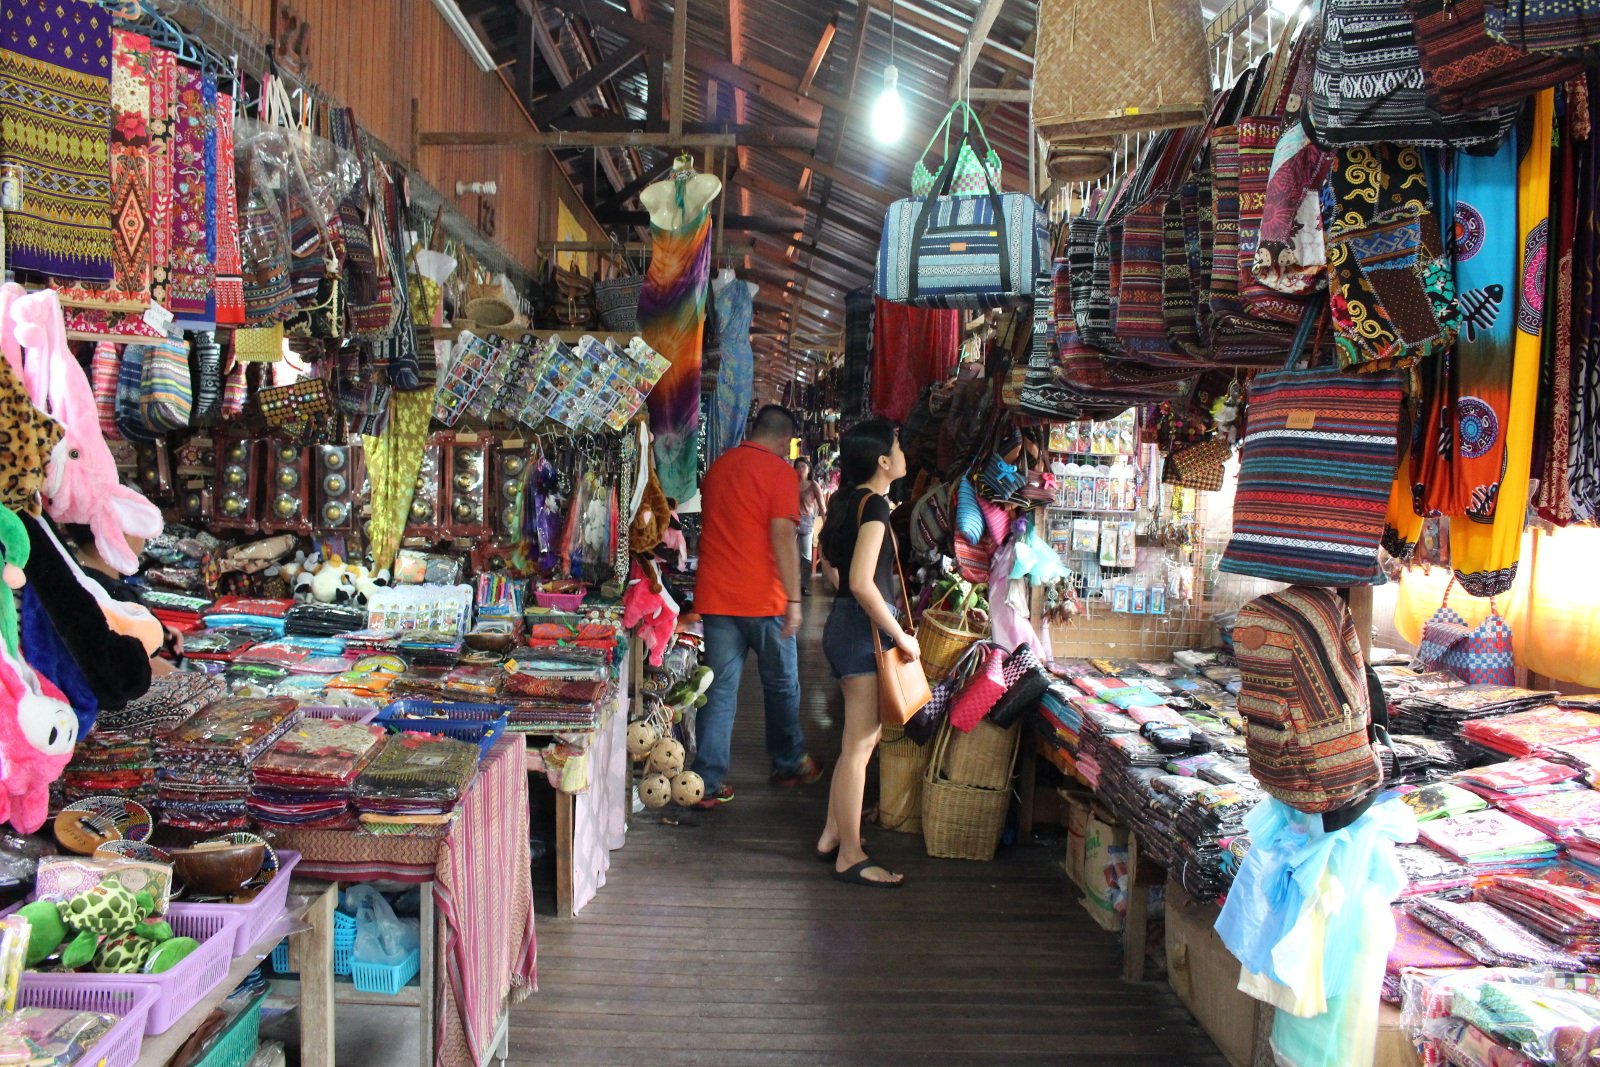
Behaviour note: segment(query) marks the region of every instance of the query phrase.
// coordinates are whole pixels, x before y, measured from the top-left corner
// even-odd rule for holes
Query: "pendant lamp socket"
[[[898,88],[898,68],[892,63],[885,68],[883,89],[872,110],[872,127],[875,139],[881,144],[890,145],[897,143],[903,134],[905,126],[905,110]]]

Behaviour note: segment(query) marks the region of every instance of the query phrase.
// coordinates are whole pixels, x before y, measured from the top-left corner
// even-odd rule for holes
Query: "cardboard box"
[[[1165,896],[1165,941],[1169,984],[1233,1067],[1253,1067],[1259,1014],[1264,1016],[1262,1024],[1268,1026],[1274,1010],[1237,990],[1240,966],[1213,929],[1219,910],[1215,905],[1194,901],[1176,880],[1168,879]]]
[[[1065,812],[1065,823],[1067,830],[1067,843],[1064,868],[1072,883],[1082,889],[1084,885],[1085,840],[1092,803],[1092,795],[1087,793],[1060,789],[1059,793]]]
[[[1084,834],[1084,863],[1080,886],[1085,894],[1083,905],[1097,923],[1109,932],[1120,932],[1124,927],[1127,908],[1129,878],[1128,865],[1128,828],[1112,821],[1111,816],[1099,807],[1093,807],[1089,815]]]

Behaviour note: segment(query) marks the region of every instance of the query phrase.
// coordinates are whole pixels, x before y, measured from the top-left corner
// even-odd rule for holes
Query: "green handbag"
[[[925,198],[933,192],[938,175],[949,155],[952,121],[960,112],[962,123],[958,159],[948,195],[955,197],[989,195],[991,180],[995,189],[1000,189],[1001,159],[988,141],[978,116],[966,101],[958,101],[952,105],[935,131],[913,171],[911,182],[912,197]],[[944,138],[944,146],[939,165],[930,170],[925,160],[942,134]],[[984,142],[985,156],[981,162],[965,133],[973,127]]]

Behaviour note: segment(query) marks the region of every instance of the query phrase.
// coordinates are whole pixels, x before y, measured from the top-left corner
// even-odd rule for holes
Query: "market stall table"
[[[534,990],[536,953],[528,839],[529,812],[524,737],[512,735],[499,740],[484,762],[444,837],[375,836],[353,831],[305,830],[280,833],[277,845],[301,852],[299,875],[337,883],[389,881],[429,886],[422,896],[423,929],[433,934],[422,938],[421,1046],[423,1063],[446,1067],[485,1062],[497,1045],[504,1045],[506,1003],[520,1000]],[[391,997],[383,1003],[407,1003]]]

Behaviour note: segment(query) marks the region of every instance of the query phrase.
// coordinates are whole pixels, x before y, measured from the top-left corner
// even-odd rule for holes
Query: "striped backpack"
[[[1336,590],[1297,586],[1256,599],[1240,610],[1234,632],[1235,652],[1243,680],[1237,706],[1246,723],[1246,745],[1251,771],[1268,793],[1301,812],[1323,814],[1350,806],[1373,794],[1382,783],[1381,761],[1372,743],[1369,689],[1355,623]]]

